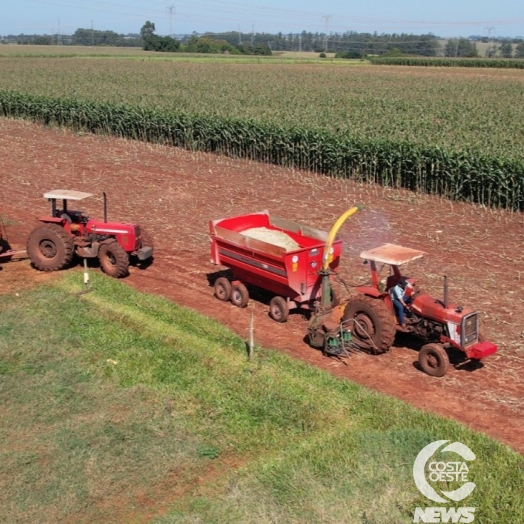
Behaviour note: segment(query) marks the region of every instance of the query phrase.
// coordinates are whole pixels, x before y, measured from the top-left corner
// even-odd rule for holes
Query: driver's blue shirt
[[[404,296],[404,290],[400,284],[395,285],[390,291],[391,296],[392,300],[397,300],[402,301]]]

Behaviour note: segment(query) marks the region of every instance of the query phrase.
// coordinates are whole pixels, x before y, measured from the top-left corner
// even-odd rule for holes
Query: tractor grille
[[[477,342],[478,340],[478,313],[474,312],[466,316],[462,320],[462,334],[463,340],[462,344],[464,348],[465,347]]]
[[[136,225],[134,226],[135,234],[135,249],[137,249],[141,247],[142,243],[140,226]]]

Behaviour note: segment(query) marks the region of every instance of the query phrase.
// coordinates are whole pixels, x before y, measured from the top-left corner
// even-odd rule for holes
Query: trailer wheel
[[[26,248],[32,263],[35,268],[42,271],[54,271],[62,269],[71,263],[74,254],[73,241],[69,234],[57,224],[47,224],[34,229],[31,233],[27,241]]]
[[[449,365],[449,358],[445,350],[442,345],[434,343],[423,345],[419,352],[418,361],[420,366],[424,372],[431,376],[438,377],[444,376]]]
[[[272,319],[280,323],[286,322],[289,316],[289,307],[287,302],[282,296],[276,296],[271,299],[269,306],[270,308],[269,313]]]
[[[392,315],[382,300],[362,295],[355,297],[348,302],[344,310],[343,320],[352,332],[354,342],[362,349],[368,351],[373,354],[380,354],[388,351],[394,340],[396,331]]]
[[[234,282],[231,287],[231,294],[230,299],[232,303],[236,306],[241,308],[246,307],[249,301],[249,293],[245,285],[240,282]]]
[[[228,301],[231,297],[232,290],[232,286],[230,282],[227,278],[223,277],[216,278],[214,285],[214,293],[217,298],[222,301]]]
[[[108,275],[114,278],[120,278],[124,277],[128,274],[129,262],[129,258],[128,254],[120,244],[114,239],[104,242],[100,247],[98,256],[102,270]]]

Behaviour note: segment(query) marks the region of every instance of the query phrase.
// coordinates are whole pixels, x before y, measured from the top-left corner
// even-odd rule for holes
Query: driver
[[[406,293],[406,289],[409,285],[406,277],[401,277],[398,283],[390,289],[390,296],[394,306],[394,308],[400,324],[400,331],[407,331],[406,320],[406,316],[411,316],[411,312],[408,307],[408,305],[412,300],[408,293]]]

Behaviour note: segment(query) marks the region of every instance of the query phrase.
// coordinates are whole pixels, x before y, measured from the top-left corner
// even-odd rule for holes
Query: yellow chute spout
[[[338,232],[347,219],[363,208],[361,206],[354,206],[341,215],[330,230],[324,249],[323,260],[321,274],[322,278],[321,289],[321,307],[329,307],[331,303],[331,285],[329,275],[330,254],[332,246]]]

